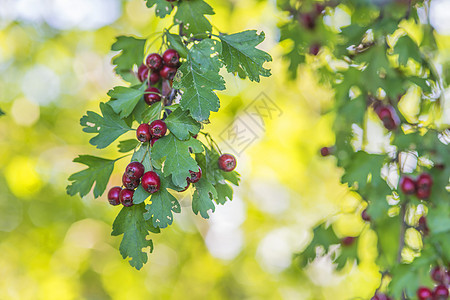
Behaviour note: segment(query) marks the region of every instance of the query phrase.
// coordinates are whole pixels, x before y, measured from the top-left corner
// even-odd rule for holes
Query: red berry
[[[448,299],[449,295],[449,291],[447,287],[445,285],[441,284],[441,285],[436,286],[433,292],[433,296],[434,296],[433,300],[443,300]]]
[[[370,221],[371,219],[368,213],[367,214],[367,209],[364,209],[361,214],[362,219],[365,221]]]
[[[128,177],[126,173],[124,173],[122,178],[122,182],[124,186],[128,189],[132,190],[136,189],[139,185],[139,178],[135,179]]]
[[[176,67],[178,66],[180,57],[178,53],[175,49],[169,49],[165,51],[162,58],[163,58],[164,64],[170,67]]]
[[[157,102],[161,100],[161,96],[160,95],[161,93],[159,89],[155,87],[150,87],[145,90],[144,99],[147,104],[150,105]]]
[[[190,170],[189,169],[190,175],[191,176],[187,178],[187,181],[193,183],[195,183],[199,181],[202,176],[202,171],[200,167],[199,166],[199,170],[198,172],[194,172]]]
[[[417,296],[419,300],[432,300],[433,296],[432,292],[429,288],[425,287],[420,287],[417,291]]]
[[[167,130],[167,126],[164,121],[160,120],[156,120],[149,124],[150,133],[153,139],[154,138],[160,138],[164,136],[166,134]]]
[[[133,205],[133,199],[134,191],[129,189],[124,189],[120,192],[119,197],[120,201],[124,207],[125,206],[128,207]]]
[[[158,72],[152,72],[150,75],[150,84],[153,85],[154,85],[159,82],[160,78],[160,76]]]
[[[354,237],[345,237],[341,239],[341,242],[343,246],[349,246],[353,244],[355,239],[357,238]]]
[[[418,224],[418,230],[422,232],[424,236],[427,236],[429,233],[429,227],[428,229],[426,218],[423,216],[422,215],[419,219]]]
[[[111,188],[108,193],[108,200],[111,205],[115,206],[120,204],[119,195],[122,189],[122,188],[117,186],[112,188]]]
[[[325,8],[326,7],[322,4],[318,3],[317,2],[314,6],[315,13],[318,15],[320,15],[323,11]]]
[[[150,142],[151,147],[153,147],[155,142],[159,139],[157,138],[152,138]]]
[[[139,81],[143,82],[148,78],[148,74],[149,70],[145,64],[140,64],[142,65],[138,68],[137,77],[139,80]]]
[[[151,138],[150,129],[149,125],[146,123],[144,123],[139,125],[136,132],[137,135],[137,139],[141,142],[146,142],[150,141]]]
[[[395,110],[392,106],[380,106],[377,111],[377,113],[379,117],[386,129],[391,130],[393,130],[397,128],[400,123],[400,120]]]
[[[309,52],[310,54],[315,56],[319,53],[321,46],[321,45],[317,43],[312,43],[314,44],[310,45]]]
[[[236,165],[236,159],[233,155],[229,154],[222,154],[219,158],[218,162],[219,166],[220,169],[224,171],[229,172],[235,169]]]
[[[146,59],[146,63],[149,68],[154,71],[156,71],[160,69],[162,67],[163,63],[162,57],[158,54],[157,53],[153,53],[149,55],[148,55]]]
[[[409,195],[411,195],[415,193],[416,191],[416,182],[411,178],[407,176],[403,176],[400,180],[400,187],[403,193]]]
[[[167,80],[172,80],[174,77],[177,71],[178,70],[174,67],[170,67],[166,65],[164,65],[160,71],[159,70],[159,75],[160,73],[161,77]]]
[[[331,147],[322,147],[320,150],[321,155],[324,157],[331,155],[333,152],[333,148]]]
[[[382,293],[378,293],[378,292],[370,299],[373,300],[391,300],[391,298],[386,295]]]
[[[431,190],[430,189],[418,188],[416,194],[416,196],[420,199],[424,199],[424,200],[429,198],[431,193]]]
[[[436,282],[439,283],[444,283],[447,273],[445,269],[445,268],[437,266],[432,269],[430,274],[432,279]]]
[[[420,190],[420,188],[425,189],[431,189],[433,182],[432,176],[427,173],[423,173],[417,178],[416,183],[417,181],[417,186]]]
[[[128,164],[125,172],[128,177],[132,179],[137,179],[142,177],[145,171],[145,169],[142,163],[135,161]]]
[[[315,18],[310,14],[303,14],[300,16],[300,20],[303,26],[308,29],[314,29],[315,25]]]
[[[197,139],[198,135],[199,134],[196,134],[192,136],[194,139]]]
[[[144,189],[145,190],[150,193],[154,193],[159,191],[160,187],[160,178],[157,173],[153,172],[154,171],[149,171],[144,174],[141,181],[141,184]]]

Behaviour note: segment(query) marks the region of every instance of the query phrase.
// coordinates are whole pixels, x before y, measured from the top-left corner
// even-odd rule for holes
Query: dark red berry
[[[371,219],[368,213],[367,214],[367,209],[364,209],[361,214],[362,219],[365,221],[369,222]]]
[[[166,134],[167,130],[167,126],[165,122],[161,120],[156,120],[149,124],[150,133],[153,139],[154,138],[160,138],[164,136]]]
[[[178,53],[175,49],[169,49],[165,51],[162,57],[163,59],[164,64],[170,67],[176,67],[179,65],[179,61],[180,57]]]
[[[145,171],[145,169],[142,163],[135,161],[128,164],[125,172],[128,177],[132,179],[138,179],[142,177]]]
[[[132,190],[136,189],[139,185],[139,178],[136,178],[136,179],[128,177],[126,173],[124,173],[122,178],[122,182],[124,186],[128,189]]]
[[[433,292],[433,296],[434,296],[433,300],[444,300],[448,299],[449,295],[449,291],[447,287],[445,285],[441,284],[441,285],[436,286]]]
[[[137,139],[141,142],[146,142],[150,141],[151,138],[150,129],[149,125],[146,123],[144,123],[139,125],[136,132],[137,135]]]
[[[324,11],[325,7],[324,5],[319,3],[315,3],[314,8],[316,15],[319,15]]]
[[[140,80],[138,81],[144,82],[148,77],[149,70],[145,64],[140,64],[142,65],[138,68],[137,77]]]
[[[153,54],[148,55],[146,59],[146,63],[149,68],[154,71],[160,70],[163,65],[163,61],[162,58],[159,54],[155,53],[151,53]]]
[[[416,182],[411,178],[407,176],[403,176],[400,180],[400,187],[403,193],[409,195],[411,195],[415,193],[416,191]]]
[[[125,206],[128,207],[133,205],[133,199],[134,191],[129,189],[124,189],[120,192],[119,197],[120,201],[124,207]]]
[[[236,166],[236,159],[233,155],[229,154],[222,154],[219,158],[218,162],[219,166],[220,169],[224,171],[229,172],[234,170]]]
[[[160,178],[157,173],[153,172],[154,171],[149,171],[144,174],[141,181],[141,184],[144,189],[145,190],[150,193],[154,193],[159,191],[160,187]]]
[[[429,227],[428,229],[426,218],[423,216],[422,215],[419,219],[418,223],[418,227],[417,229],[422,232],[424,236],[427,236],[429,233]]]
[[[378,292],[370,299],[373,300],[391,300],[391,298],[386,295],[382,293],[378,293]]]
[[[112,188],[111,188],[108,193],[108,200],[111,205],[115,206],[120,204],[119,195],[122,189],[122,188],[117,186]]]
[[[392,106],[381,106],[377,108],[377,113],[379,117],[386,129],[390,130],[394,130],[395,129],[399,126],[400,122],[400,120],[395,110]]]
[[[315,17],[314,17],[310,14],[304,14],[300,15],[300,20],[303,26],[307,29],[314,29],[315,25]]]
[[[321,156],[325,157],[331,155],[333,152],[333,148],[331,147],[322,147],[320,150],[320,152]]]
[[[343,246],[349,246],[353,244],[355,239],[357,238],[353,237],[348,236],[350,237],[345,237],[341,239],[341,242]]]
[[[150,105],[157,102],[161,100],[161,96],[160,95],[161,93],[159,89],[155,87],[150,87],[145,90],[144,99],[147,104]]]
[[[198,135],[199,134],[196,134],[192,136],[194,139],[197,139]]]
[[[446,276],[446,272],[445,268],[437,266],[432,269],[430,274],[432,279],[437,283],[444,283]]]
[[[416,194],[416,196],[420,199],[421,199],[425,200],[429,198],[431,194],[431,190],[427,188],[418,188]]]
[[[200,167],[199,166],[199,170],[198,172],[194,172],[190,170],[189,169],[190,175],[191,176],[187,178],[187,181],[193,183],[195,183],[199,181],[202,176],[202,171]]]
[[[321,46],[321,45],[317,43],[312,43],[314,44],[310,45],[309,52],[310,54],[315,56],[319,53]]]
[[[425,287],[419,287],[419,289],[417,291],[417,296],[419,300],[432,300],[433,296],[432,292],[429,288]]]
[[[418,189],[431,189],[433,182],[432,176],[426,173],[422,173],[417,179],[416,181]]]
[[[159,70],[159,75],[160,73],[161,77],[167,80],[172,80],[174,77],[177,71],[177,68],[173,67],[171,67],[164,65],[160,71]]]
[[[151,85],[154,85],[158,83],[160,79],[160,76],[158,72],[153,72],[150,74],[150,78],[149,80]]]

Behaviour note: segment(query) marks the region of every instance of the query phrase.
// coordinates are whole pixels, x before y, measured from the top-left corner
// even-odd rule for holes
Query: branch
[[[397,258],[397,262],[400,263],[401,263],[402,257],[402,251],[405,245],[405,234],[407,226],[406,222],[405,221],[406,210],[407,202],[405,202],[401,204],[400,212],[401,224],[399,242],[399,246]]]

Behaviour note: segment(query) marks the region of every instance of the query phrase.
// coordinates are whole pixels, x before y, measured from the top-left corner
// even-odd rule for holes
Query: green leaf
[[[427,224],[433,234],[437,234],[450,231],[450,206],[448,203],[449,198],[447,198],[447,205],[439,205],[439,207],[435,208],[429,208],[429,211],[427,217]]]
[[[168,180],[165,178],[161,178],[161,186],[159,191],[151,195],[151,204],[146,204],[147,213],[143,216],[147,219],[151,219],[154,227],[159,228],[165,228],[173,223],[173,213],[171,212],[179,213],[181,212],[181,208],[179,203],[177,199],[167,190],[168,186]]]
[[[206,178],[202,177],[198,182],[194,184],[195,190],[193,194],[192,203],[192,209],[195,214],[199,213],[203,218],[207,219],[209,218],[208,211],[210,210],[215,211],[215,206],[212,199],[217,199],[218,195],[216,190],[214,187]]]
[[[313,238],[309,245],[302,252],[299,256],[301,258],[300,263],[301,267],[305,267],[308,263],[316,258],[316,248],[321,245],[327,253],[330,246],[333,245],[340,244],[340,239],[336,235],[331,227],[331,226],[325,228],[325,224],[322,224],[313,229]]]
[[[154,144],[151,150],[152,159],[158,160],[166,157],[164,164],[163,170],[165,174],[171,174],[173,183],[179,187],[186,187],[186,178],[190,176],[189,170],[194,171],[198,171],[198,166],[195,160],[191,156],[189,149],[190,147],[195,154],[203,151],[203,147],[201,142],[193,138],[185,141],[182,141],[178,139],[171,133],[160,139]]]
[[[187,58],[189,50],[183,42],[180,36],[175,34],[172,34],[168,32],[166,32],[167,43],[168,43],[169,48],[174,49],[179,53],[180,57]]]
[[[142,163],[145,169],[145,171],[150,171],[152,168],[152,164],[154,165],[153,157],[152,156],[152,161],[149,154],[150,148],[150,147],[149,143],[143,143],[139,149],[135,152],[133,154],[131,161],[137,161]]]
[[[232,73],[237,72],[241,69],[244,70],[251,81],[260,82],[260,76],[267,77],[271,75],[270,70],[263,67],[263,64],[272,60],[271,56],[266,52],[258,49],[255,47],[264,40],[265,36],[264,32],[262,32],[258,35],[255,30],[248,30],[246,31],[229,35],[220,35],[219,37],[222,42],[222,56],[228,71]]]
[[[68,180],[73,182],[66,188],[68,194],[72,196],[78,193],[82,197],[88,194],[95,182],[95,186],[93,192],[95,199],[102,195],[105,190],[114,167],[115,160],[111,160],[88,155],[81,155],[72,161],[88,166],[88,168],[71,175]]]
[[[149,106],[148,105],[142,113],[142,123],[150,123],[155,120],[160,119],[161,119],[161,115],[162,107],[159,102]]]
[[[359,259],[357,254],[358,244],[358,239],[354,239],[356,240],[350,245],[343,245],[341,244],[340,250],[337,254],[337,256],[334,261],[336,264],[337,271],[343,268],[347,263],[347,261],[354,261],[359,262]]]
[[[373,222],[373,227],[378,237],[378,248],[380,254],[377,259],[377,264],[384,268],[389,268],[397,263],[398,244],[398,240],[400,235],[400,230],[401,224],[399,216],[390,217],[385,214],[384,218],[379,218]]]
[[[173,83],[174,88],[181,89],[183,92],[180,104],[184,110],[189,110],[193,118],[198,121],[202,121],[208,119],[211,111],[217,112],[220,106],[219,99],[213,90],[221,90],[225,89],[225,83],[222,77],[219,73],[220,62],[218,56],[211,56],[216,52],[215,48],[211,49],[215,45],[213,41],[209,39],[205,39],[192,47],[189,54],[186,62],[184,62],[178,70]]]
[[[405,36],[400,37],[397,41],[394,47],[394,54],[398,54],[399,56],[399,63],[402,65],[406,65],[408,61],[409,58],[411,58],[418,62],[422,61],[419,48],[417,45],[409,36],[405,35]]]
[[[120,114],[120,117],[123,118],[128,116],[132,113],[138,102],[144,94],[144,91],[146,87],[145,83],[138,89],[132,87],[128,87],[118,86],[109,91],[108,94],[111,98],[111,99],[108,103],[113,109],[116,113]]]
[[[185,140],[189,139],[190,135],[198,134],[201,126],[199,122],[196,121],[189,115],[188,111],[183,111],[180,107],[174,111],[166,118],[165,122],[170,132],[174,134],[177,138],[181,140]]]
[[[231,201],[233,198],[233,190],[228,184],[224,183],[216,183],[214,186],[214,187],[217,192],[217,198],[216,202],[219,204],[225,204],[225,202],[229,200]]]
[[[205,15],[211,15],[215,14],[211,6],[202,0],[192,0],[188,1],[181,1],[174,17],[174,23],[182,24],[183,33],[189,36],[192,34],[201,33],[211,32],[212,28],[210,22],[206,19]]]
[[[106,147],[116,140],[117,138],[131,129],[124,120],[119,117],[108,104],[100,103],[100,109],[103,116],[91,111],[88,111],[85,116],[81,117],[80,124],[85,127],[82,131],[89,133],[96,133],[98,134],[89,141],[92,145],[97,146],[97,148],[101,149]]]
[[[371,181],[375,186],[383,181],[380,174],[381,170],[384,160],[384,155],[372,154],[362,151],[357,151],[353,156],[349,163],[344,167],[346,171],[340,180],[344,183],[348,183],[350,188],[356,181],[358,184],[359,189],[364,189],[368,181],[369,174],[373,175]]]
[[[173,6],[171,2],[164,0],[146,0],[146,5],[149,9],[150,8],[155,5],[155,13],[157,17],[163,18],[171,13],[173,9]]]
[[[122,51],[112,59],[112,64],[116,66],[114,70],[120,76],[125,80],[129,82],[137,82],[137,78],[132,71],[134,65],[139,65],[143,62],[144,56],[144,49],[146,41],[145,39],[137,39],[133,37],[129,36],[118,36],[116,42],[112,45],[111,49],[114,51]]]
[[[5,115],[4,111],[0,109],[0,116]]]
[[[142,203],[147,199],[149,198],[151,194],[144,190],[145,189],[141,186],[143,185],[139,185],[134,192],[133,197],[133,202],[135,205],[138,204]]]
[[[145,204],[139,204],[128,207],[123,207],[114,221],[111,235],[116,236],[123,234],[123,238],[120,245],[120,252],[125,260],[128,257],[132,258],[129,262],[131,266],[139,270],[148,261],[147,253],[142,251],[145,248],[150,247],[150,252],[153,252],[153,245],[152,240],[147,240],[147,236],[150,232],[155,233],[159,233],[160,229],[154,228],[151,224],[151,220],[144,220]]]
[[[125,153],[130,151],[136,148],[140,142],[136,139],[127,139],[129,140],[124,140],[119,142],[118,146],[119,150],[118,151],[122,153]]]

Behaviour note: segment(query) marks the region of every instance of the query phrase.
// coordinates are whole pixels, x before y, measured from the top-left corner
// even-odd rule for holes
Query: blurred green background
[[[217,12],[210,20],[223,32],[235,32],[250,29],[265,30],[266,38],[261,47],[272,54],[274,61],[268,65],[274,75],[255,85],[224,73],[228,89],[220,94],[222,110],[213,114],[206,130],[216,136],[223,150],[238,155],[238,170],[242,175],[242,185],[235,189],[235,200],[220,207],[209,221],[191,213],[189,190],[182,197],[182,213],[175,216],[175,224],[152,238],[156,247],[142,271],[133,270],[117,251],[120,238],[110,236],[112,222],[120,208],[109,206],[105,197],[94,200],[91,194],[82,199],[65,195],[66,177],[84,167],[71,162],[80,153],[112,158],[118,157],[115,146],[99,151],[87,143],[92,136],[82,132],[79,120],[87,110],[99,111],[98,102],[107,100],[106,91],[122,82],[112,71],[110,46],[117,35],[133,35],[147,37],[169,25],[171,20],[155,19],[153,10],[146,8],[143,0],[120,1],[116,0],[0,0],[0,108],[7,114],[0,119],[0,299],[368,299],[378,285],[380,277],[373,261],[376,255],[374,234],[367,230],[363,231],[360,253],[362,260],[359,266],[348,265],[342,272],[335,272],[326,255],[301,271],[296,265],[292,254],[303,249],[311,239],[311,227],[326,217],[333,216],[337,231],[344,235],[358,234],[365,228],[359,214],[363,208],[361,200],[339,183],[340,172],[332,158],[322,159],[317,153],[321,146],[333,144],[332,116],[320,114],[330,106],[332,92],[319,86],[311,69],[304,67],[295,83],[287,79],[285,62],[280,60],[284,45],[278,45],[277,23],[285,17],[276,11],[275,1],[207,1]],[[256,139],[241,153],[230,147],[224,130],[237,119],[253,128]],[[263,91],[282,113],[263,118],[263,127],[249,119],[244,110]],[[117,165],[110,182],[111,186],[119,184],[126,161]],[[448,37],[440,37],[443,53],[450,50]]]

